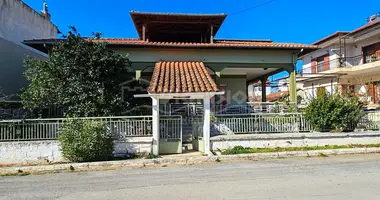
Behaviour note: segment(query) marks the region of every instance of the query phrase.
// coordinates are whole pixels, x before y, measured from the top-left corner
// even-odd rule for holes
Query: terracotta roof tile
[[[202,43],[180,42],[153,42],[145,41],[138,39],[118,38],[120,39],[114,38],[103,38],[95,41],[108,43],[112,45],[140,46],[153,47],[169,47],[192,48],[291,48],[289,49],[296,48],[309,48],[313,49],[318,47],[314,45],[299,44],[293,43],[277,43],[270,41],[263,41],[231,40],[215,40],[214,43]]]
[[[138,39],[124,38],[102,38],[97,40],[93,39],[87,38],[87,40],[91,40],[97,42],[105,42],[111,45],[120,45],[132,47],[155,47],[178,48],[207,48],[240,49],[253,49],[264,48],[287,49],[302,49],[300,48],[309,49],[316,49],[319,48],[315,45],[300,44],[292,43],[277,43],[270,41],[259,41],[251,40],[253,41],[241,40],[214,40],[214,43],[203,43],[181,42],[151,42]],[[30,45],[37,44],[49,44],[58,42],[63,39],[34,39],[32,40],[25,40],[24,44]]]
[[[349,33],[351,32],[343,31],[339,31],[337,32],[336,32],[321,39],[313,43],[313,45],[318,45],[322,43],[337,37],[338,36],[344,35]]]
[[[352,31],[351,34],[353,34],[361,31],[371,27],[375,25],[380,24],[380,20],[378,20],[373,22],[372,22],[358,28]]]
[[[204,65],[203,62],[159,62],[155,64],[155,67],[148,91],[150,93],[182,93],[205,92],[217,92],[218,90],[217,86]]]

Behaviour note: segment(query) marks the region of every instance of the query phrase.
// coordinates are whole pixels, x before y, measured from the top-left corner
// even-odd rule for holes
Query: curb
[[[25,166],[15,167],[6,167],[0,168],[0,174],[6,174],[22,172],[37,173],[51,172],[68,171],[90,171],[123,168],[140,168],[154,166],[183,165],[189,165],[221,161],[248,160],[257,160],[281,158],[300,157],[314,157],[323,155],[327,156],[332,155],[367,154],[372,153],[380,153],[380,148],[351,148],[347,149],[337,149],[323,150],[301,151],[276,152],[268,153],[259,153],[245,154],[229,155],[211,156],[180,158],[168,158],[146,159],[140,159],[117,161],[91,162],[83,163],[52,164],[50,165]]]

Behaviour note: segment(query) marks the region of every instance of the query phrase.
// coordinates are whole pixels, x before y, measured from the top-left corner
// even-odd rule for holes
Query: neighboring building
[[[307,53],[316,49],[316,45],[311,45],[288,43],[278,43],[268,40],[244,40],[218,39],[214,38],[227,16],[223,14],[178,14],[131,12],[131,16],[137,31],[139,38],[134,39],[126,38],[106,38],[93,41],[107,43],[108,48],[112,49],[121,54],[128,54],[131,61],[131,67],[136,73],[136,79],[143,79],[149,81],[149,86],[146,94],[134,96],[152,99],[153,154],[182,152],[182,143],[188,140],[204,142],[200,147],[205,148],[201,150],[209,154],[210,120],[210,111],[218,112],[232,105],[243,105],[248,101],[247,86],[260,80],[263,94],[265,97],[267,77],[282,71],[287,71],[291,78],[289,86],[291,101],[296,101],[295,78],[295,65],[300,52]],[[168,139],[169,132],[160,135],[159,115],[167,112],[160,112],[162,107],[169,109],[170,114],[182,115],[185,119],[199,114],[203,122],[203,129],[197,137],[180,138],[174,141],[172,136]],[[23,43],[35,48],[48,52],[49,45],[53,44],[58,40],[47,38],[40,39],[31,37]],[[193,120],[184,120],[182,127],[191,127]],[[194,100],[198,102],[201,109],[197,109],[194,104]],[[184,107],[176,107],[180,104]],[[187,134],[183,132],[183,137]]]
[[[59,32],[57,28],[50,20],[47,4],[45,2],[42,10],[40,14],[20,0],[1,0],[0,3],[0,99],[8,101],[10,96],[14,97],[20,92],[20,88],[26,86],[27,82],[23,75],[25,69],[23,61],[27,56],[43,59],[47,58],[47,54],[32,48],[22,43],[25,39],[36,38],[55,38]],[[17,101],[17,97],[13,100]]]
[[[255,102],[262,101],[262,97],[261,99],[263,93],[262,90],[262,85],[260,84],[252,84],[248,86],[248,91],[249,101],[251,102]],[[272,88],[267,84],[266,91],[265,91],[267,96],[272,92]]]
[[[318,87],[330,93],[335,93],[338,88],[340,92],[347,91],[352,91],[364,101],[375,104],[379,104],[380,86],[380,13],[379,13],[368,18],[367,24],[352,31],[340,31],[326,37],[312,44],[318,45],[319,49],[301,56],[303,62],[302,71],[297,80],[303,83],[303,89],[305,92],[305,98],[311,98],[316,96]]]

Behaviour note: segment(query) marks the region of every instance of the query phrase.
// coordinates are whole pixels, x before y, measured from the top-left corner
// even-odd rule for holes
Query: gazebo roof
[[[206,68],[202,62],[156,62],[151,82],[148,91],[150,94],[169,93],[199,93],[206,92],[206,93],[219,91],[214,81],[208,72]]]
[[[144,38],[143,37],[143,26],[145,26],[145,31],[146,37],[151,41],[165,41],[188,42],[192,42],[199,41],[202,36],[210,35],[211,32],[214,37],[225,19],[227,15],[225,14],[189,14],[167,13],[155,13],[139,12],[131,11],[130,14],[140,39]],[[211,25],[213,26],[213,31],[209,30]]]

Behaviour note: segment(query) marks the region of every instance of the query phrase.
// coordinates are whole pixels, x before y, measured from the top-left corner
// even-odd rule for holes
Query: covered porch
[[[197,139],[202,138],[201,143],[197,142],[195,150],[201,151],[208,155],[212,155],[210,148],[210,111],[211,113],[210,99],[217,95],[222,95],[226,92],[219,90],[213,79],[208,72],[203,62],[157,62],[155,66],[148,90],[148,94],[135,95],[135,97],[150,97],[152,100],[152,124],[153,140],[152,153],[156,155],[160,154],[177,153],[182,153],[183,144],[182,127],[182,123],[180,134],[178,132],[170,130],[164,130],[164,133],[160,133],[160,106],[160,101],[173,99],[180,100],[199,100],[203,103],[202,114],[200,117],[203,127],[202,134]],[[183,124],[183,117],[187,117],[180,115]]]
[[[152,106],[151,110],[152,118],[153,145],[152,150],[152,154],[163,154],[180,153],[190,145],[192,150],[204,152],[203,153],[211,156],[210,147],[210,133],[213,128],[211,121],[214,116],[218,116],[219,119],[224,120],[224,116],[244,114],[250,114],[263,111],[255,110],[257,106],[261,107],[270,105],[266,103],[257,104],[247,103],[248,93],[247,89],[250,81],[263,80],[262,87],[265,88],[266,80],[269,75],[284,69],[237,68],[231,67],[226,67],[220,70],[220,72],[214,71],[207,67],[204,62],[168,62],[162,61],[155,64],[152,72],[147,90],[147,94],[139,94],[133,95],[137,98],[151,98],[152,102]],[[163,124],[159,117],[168,117],[166,116],[179,117],[181,121],[181,127],[176,127],[176,131],[161,128]],[[148,75],[147,71],[136,71],[136,77],[137,80]],[[219,129],[214,124],[214,128]]]

